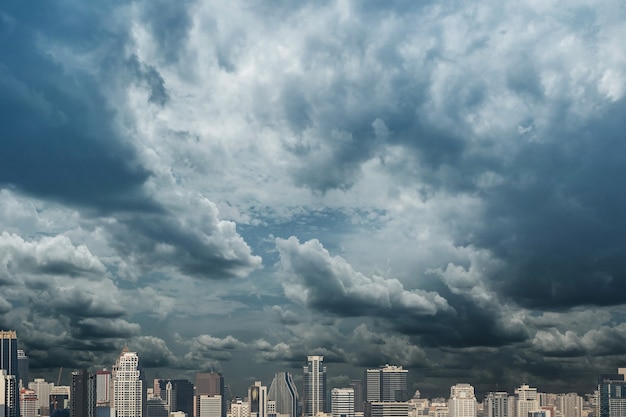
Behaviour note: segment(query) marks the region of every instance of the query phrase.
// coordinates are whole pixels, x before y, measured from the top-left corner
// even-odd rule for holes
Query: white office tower
[[[409,406],[407,402],[370,402],[368,406],[371,417],[408,417],[409,410]]]
[[[14,375],[9,375],[6,370],[0,368],[0,417],[18,417],[17,412],[19,399],[16,397],[17,389],[16,391],[17,383]]]
[[[525,384],[522,384],[519,388],[515,389],[516,401],[516,417],[528,417],[528,413],[540,409],[537,392],[537,388],[532,388]]]
[[[509,396],[507,392],[489,392],[485,397],[483,404],[483,409],[485,417],[509,417]]]
[[[230,413],[231,417],[250,417],[250,406],[249,402],[246,402],[239,398],[231,403],[231,409]]]
[[[450,398],[448,402],[449,414],[450,417],[476,417],[476,412],[477,404],[473,386],[465,383],[457,384],[451,387],[451,391]]]
[[[298,398],[298,393],[295,385],[289,372],[278,372],[275,375],[268,392],[268,400],[276,402],[276,414],[285,415],[292,417],[299,417],[297,412]]]
[[[354,402],[354,388],[334,388],[331,392],[331,408],[333,417],[355,417]]]
[[[37,398],[37,408],[40,413],[44,415],[49,414],[44,410],[48,410],[49,406],[50,396],[54,383],[50,383],[46,382],[43,378],[35,378],[34,381],[28,384],[28,388],[36,392]]]
[[[196,417],[221,417],[222,413],[222,395],[201,395],[198,397],[199,405],[199,415]]]
[[[307,356],[307,365],[303,367],[304,379],[304,396],[303,400],[305,417],[314,417],[321,412],[326,412],[326,367],[323,366],[323,356]]]
[[[147,417],[146,410],[146,394],[147,388],[142,373],[139,362],[139,358],[137,352],[130,352],[125,348],[118,359],[114,367],[115,374],[113,378],[113,391],[114,407],[118,417]]]
[[[250,404],[250,413],[251,417],[267,417],[268,410],[267,405],[268,400],[267,387],[262,385],[261,381],[255,381],[254,385],[249,388],[248,392],[248,396]]]
[[[35,417],[38,415],[37,408],[37,395],[34,390],[22,388],[20,391],[20,409],[21,417]]]

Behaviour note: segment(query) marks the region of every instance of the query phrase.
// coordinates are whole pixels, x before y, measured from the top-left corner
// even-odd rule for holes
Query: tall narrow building
[[[19,403],[19,398],[16,394],[17,382],[14,375],[9,375],[5,369],[0,369],[0,416],[5,417],[19,417],[17,403]]]
[[[30,381],[29,376],[29,357],[25,354],[24,350],[18,349],[17,353],[18,365],[18,371],[20,386],[26,388],[27,388]]]
[[[399,366],[385,365],[384,367],[375,369],[367,369],[365,375],[366,388],[365,389],[365,401],[370,402],[376,402],[380,401],[389,402],[401,402],[408,401],[407,379],[408,371]]]
[[[299,417],[298,408],[298,394],[297,389],[289,372],[279,372],[275,374],[268,393],[268,401],[275,401],[276,413],[279,414],[289,415],[291,417]]]
[[[113,390],[113,402],[117,417],[147,417],[146,408],[146,385],[139,361],[139,355],[135,352],[129,352],[126,347],[114,365]]]
[[[70,399],[70,417],[95,417],[96,407],[96,377],[94,374],[90,374],[87,369],[82,369],[72,373],[72,381]]]
[[[268,402],[267,387],[262,385],[261,381],[255,381],[254,385],[249,388],[248,392],[248,396],[250,404],[250,417],[267,417],[268,411]]]
[[[225,385],[223,376],[219,373],[213,372],[208,373],[196,373],[196,390],[195,394],[196,398],[196,416],[200,416],[200,396],[215,396],[219,395],[221,398],[221,416],[226,417],[227,405],[225,398]]]
[[[326,412],[326,367],[323,366],[323,356],[307,356],[307,365],[303,367],[304,379],[304,396],[303,400],[304,406],[304,417],[314,417],[320,412]]]
[[[19,404],[19,383],[20,379],[18,361],[17,336],[15,331],[6,331],[0,330],[0,369],[5,369],[7,376],[14,376],[15,384],[10,387],[14,392],[8,393],[10,397],[14,399],[12,407],[15,407],[15,413],[18,417],[20,415]]]

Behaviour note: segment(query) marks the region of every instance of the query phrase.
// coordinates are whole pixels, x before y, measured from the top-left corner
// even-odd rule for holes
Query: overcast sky
[[[241,396],[254,378],[270,384],[273,372],[287,370],[299,376],[307,354],[324,354],[333,386],[344,386],[366,368],[391,363],[410,369],[412,390],[444,395],[455,382],[469,382],[479,390],[512,389],[524,382],[550,392],[592,392],[596,374],[626,365],[626,47],[626,8],[621,0],[517,1],[233,1],[109,0],[5,1],[0,11],[0,328],[16,330],[35,375],[82,367],[110,367],[125,343],[140,354],[151,375],[172,378],[210,369],[223,372],[234,393]]]

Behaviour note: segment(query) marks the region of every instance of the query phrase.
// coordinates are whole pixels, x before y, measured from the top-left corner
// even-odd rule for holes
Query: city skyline
[[[512,390],[524,382],[551,392],[588,392],[597,375],[626,364],[626,166],[626,54],[626,11],[622,2],[482,0],[467,2],[337,0],[328,2],[163,0],[87,2],[2,1],[0,15],[0,329],[16,330],[33,376],[70,380],[70,370],[111,367],[125,345],[140,353],[148,378],[191,378],[195,372],[220,372],[232,381],[231,390],[242,394],[259,379],[268,386],[275,372],[291,372],[300,388],[306,356],[324,356],[329,387],[347,386],[365,370],[393,363],[409,371],[407,390],[443,394],[458,381],[470,383],[481,393],[496,387]]]

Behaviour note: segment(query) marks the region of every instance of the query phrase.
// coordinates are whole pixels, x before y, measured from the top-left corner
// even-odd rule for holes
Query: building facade
[[[355,417],[354,402],[354,388],[334,388],[331,392],[331,411],[333,417]]]
[[[146,386],[139,361],[139,355],[135,352],[129,352],[126,348],[118,359],[114,367],[115,371],[115,375],[113,378],[113,399],[114,407],[118,417],[146,417]]]
[[[296,386],[293,381],[292,376],[289,372],[279,372],[275,374],[268,392],[268,400],[275,402],[276,414],[288,415],[291,417],[299,417],[298,408],[298,404],[299,400]]]
[[[326,395],[326,367],[323,366],[323,356],[307,356],[307,365],[303,367],[304,385],[304,396],[303,401],[305,417],[314,417],[320,412],[327,412]]]
[[[17,347],[18,343],[16,331],[8,331],[0,330],[0,368],[5,370],[7,376],[13,376],[16,384],[10,383],[6,387],[13,390],[13,392],[7,394],[12,400],[12,407],[16,409],[10,413],[14,413],[18,416],[20,415],[19,406],[19,383],[20,379],[18,361],[18,351]]]
[[[449,414],[450,417],[476,417],[477,411],[477,403],[473,386],[465,383],[457,384],[451,387],[451,391],[450,398],[448,402]]]
[[[221,417],[226,417],[227,405],[225,398],[225,385],[223,376],[219,373],[212,372],[206,373],[196,373],[196,416],[199,416],[199,409],[200,405],[199,396],[203,395],[208,396],[220,396],[222,402],[221,407]]]

